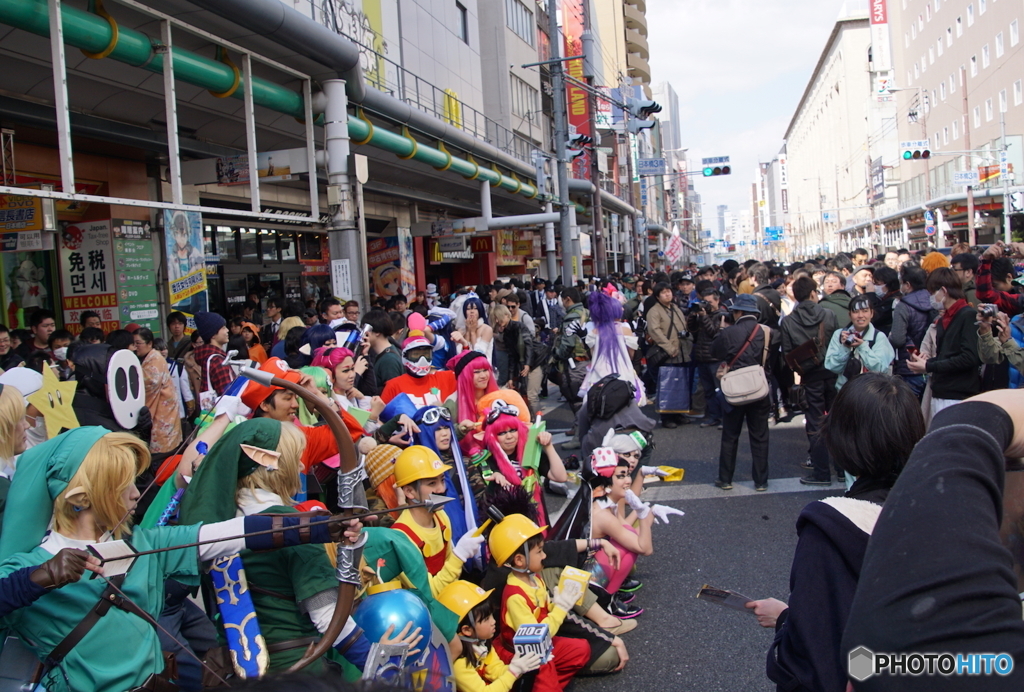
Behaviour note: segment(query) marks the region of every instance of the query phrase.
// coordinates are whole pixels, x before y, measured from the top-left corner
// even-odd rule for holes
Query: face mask
[[[414,362],[403,357],[403,362],[405,367],[409,373],[416,377],[423,377],[430,373],[431,365],[430,360],[422,356],[419,360]]]
[[[66,360],[68,348],[66,347],[61,347],[53,351],[54,356],[57,360],[62,361]]]
[[[874,290],[876,295],[879,297],[884,297],[887,293],[886,286],[875,286]]]
[[[931,308],[937,311],[945,309],[944,301],[945,297],[944,291],[940,290],[930,296],[930,302]]]
[[[32,424],[26,431],[26,449],[29,449],[48,440],[47,435],[45,422],[45,418],[41,415],[33,418],[29,417],[28,421]]]

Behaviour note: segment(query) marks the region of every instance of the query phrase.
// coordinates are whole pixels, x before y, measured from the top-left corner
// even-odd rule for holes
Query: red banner
[[[583,50],[581,39],[583,31],[583,0],[563,0],[562,14],[563,22],[562,28],[565,39],[564,56],[583,55]],[[570,126],[570,132],[591,136],[589,99],[586,91],[571,82],[566,81],[568,122]],[[591,154],[588,149],[582,155],[574,159],[570,172],[571,177],[590,180]],[[577,80],[584,81],[583,72],[583,59],[565,62],[565,68],[568,75]]]
[[[887,24],[887,9],[886,0],[871,0],[870,24]]]

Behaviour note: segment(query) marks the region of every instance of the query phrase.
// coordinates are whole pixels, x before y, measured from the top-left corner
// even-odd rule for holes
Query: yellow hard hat
[[[435,478],[450,470],[451,466],[443,464],[440,458],[436,452],[425,446],[414,445],[405,449],[395,460],[394,471],[396,486],[401,487],[407,486],[419,480]]]
[[[492,594],[493,590],[485,590],[476,585],[464,580],[456,580],[443,589],[435,599],[458,616],[460,621],[478,605],[483,602]]]
[[[517,551],[531,538],[541,534],[546,530],[548,526],[540,527],[524,515],[520,514],[512,514],[507,516],[491,530],[488,541],[489,550],[499,566],[508,562]]]

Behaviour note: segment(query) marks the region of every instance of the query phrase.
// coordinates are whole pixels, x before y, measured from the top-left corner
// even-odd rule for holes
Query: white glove
[[[220,398],[214,409],[214,416],[215,418],[221,415],[228,415],[232,420],[238,416],[246,417],[251,413],[251,409],[244,404],[239,396],[233,396],[225,395]]]
[[[657,521],[667,524],[669,523],[669,516],[672,515],[684,516],[685,512],[681,510],[665,505],[656,504],[651,506],[651,510],[654,514]]]
[[[484,536],[475,536],[471,533],[465,533],[459,540],[452,552],[463,562],[467,562],[477,554],[481,546],[485,541]]]
[[[541,663],[541,656],[535,652],[527,652],[520,654],[516,654],[508,665],[509,669],[517,678],[540,667]]]
[[[636,512],[639,519],[644,519],[647,517],[651,510],[649,505],[642,502],[636,494],[631,490],[627,490],[625,494],[625,499],[628,505]]]
[[[663,478],[669,476],[668,472],[667,472],[656,466],[641,466],[640,471],[642,475],[647,476],[657,476]]]
[[[579,582],[567,580],[555,594],[553,598],[554,605],[561,608],[567,612],[574,607],[582,592],[582,586]]]

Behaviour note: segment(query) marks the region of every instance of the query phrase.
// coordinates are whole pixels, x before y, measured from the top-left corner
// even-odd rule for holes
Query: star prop
[[[43,369],[43,380],[42,387],[36,392],[27,398],[28,402],[34,405],[45,418],[47,437],[51,440],[65,430],[81,427],[71,405],[76,391],[76,385],[75,381],[61,382],[55,374],[52,365],[48,363]]]

